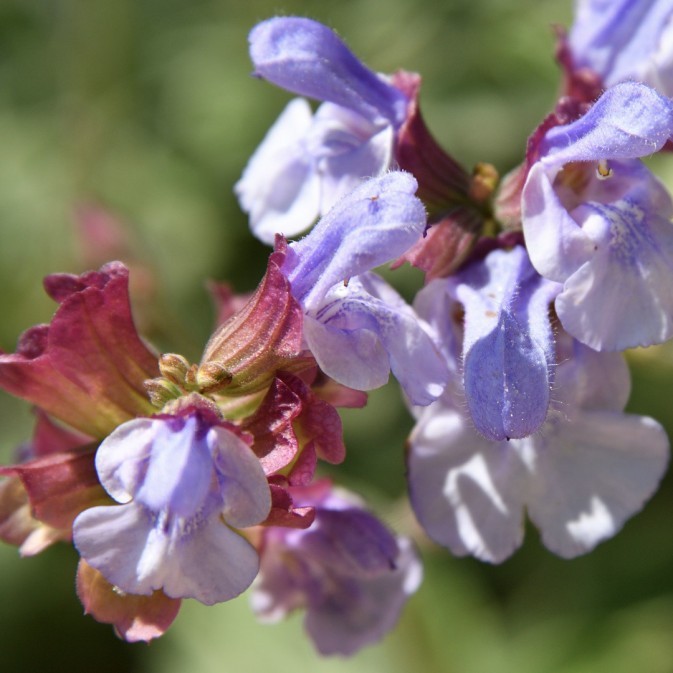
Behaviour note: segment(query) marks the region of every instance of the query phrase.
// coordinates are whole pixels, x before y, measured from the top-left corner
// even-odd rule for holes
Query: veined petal
[[[541,158],[531,168],[522,195],[523,229],[531,260],[537,271],[547,278],[565,284],[557,302],[557,310],[564,327],[577,339],[598,349],[613,350],[662,342],[673,333],[670,311],[672,303],[668,290],[673,277],[673,229],[668,221],[673,211],[673,203],[663,187],[636,158],[659,150],[673,133],[673,103],[647,87],[636,83],[623,83],[607,91],[585,115],[573,123],[549,129],[540,143]]]
[[[255,74],[285,89],[300,95],[337,104],[355,111],[370,119],[383,118],[399,125],[404,117],[407,101],[403,94],[367,68],[359,61],[332,30],[313,20],[296,17],[276,17],[258,24],[251,32],[249,37],[251,58],[255,67]]]
[[[246,589],[258,571],[257,551],[231,526],[245,527],[261,523],[267,516],[271,507],[269,485],[259,460],[247,444],[230,429],[218,424],[218,420],[193,407],[177,416],[161,416],[150,419],[138,419],[120,428],[99,451],[103,482],[125,505],[88,508],[78,516],[73,525],[74,542],[82,557],[112,584],[131,594],[149,595],[159,589],[172,598],[193,597],[207,604],[227,600]]]
[[[556,299],[556,310],[565,329],[595,350],[621,351],[631,347],[661,343],[673,336],[673,295],[670,291],[673,281],[673,223],[655,214],[648,214],[636,203],[623,201],[609,205],[591,203],[577,209],[573,214],[582,224],[584,230],[592,233],[592,219],[600,231],[594,238],[595,251],[591,258],[567,279],[563,290]]]
[[[559,167],[571,161],[621,160],[647,156],[659,150],[673,134],[673,102],[645,85],[633,82],[624,82],[608,89],[590,109],[586,114],[570,124],[553,127],[547,131],[540,145],[540,154],[545,165]]]
[[[305,339],[323,371],[339,382],[354,388],[369,389],[385,383],[391,370],[400,383],[413,404],[427,405],[441,394],[448,378],[448,369],[428,333],[412,310],[393,289],[375,274],[364,274],[350,280],[348,286],[336,286],[326,296],[321,307],[306,322]]]
[[[184,418],[164,419],[153,421],[153,445],[142,481],[133,498],[152,511],[169,510],[174,516],[187,518],[192,517],[202,510],[210,489],[213,472],[213,464],[209,447],[203,437],[203,430],[196,416],[188,416]],[[229,432],[222,430],[229,435],[235,436]]]
[[[140,506],[131,503],[127,505],[91,508],[82,513],[75,522],[74,541],[82,557],[111,583],[129,594],[149,595],[160,589],[171,598],[194,598],[207,605],[231,599],[246,589],[257,574],[258,558],[255,549],[241,536],[228,528],[217,516],[182,527],[179,522],[156,521],[152,513]]]

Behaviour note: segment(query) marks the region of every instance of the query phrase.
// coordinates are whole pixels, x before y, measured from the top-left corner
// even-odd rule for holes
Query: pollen
[[[610,178],[613,174],[613,170],[609,166],[607,160],[599,160],[597,166],[596,173],[599,180],[605,180]]]

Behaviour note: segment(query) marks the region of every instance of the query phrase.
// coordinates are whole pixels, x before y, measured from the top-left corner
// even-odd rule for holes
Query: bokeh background
[[[52,271],[80,272],[119,256],[133,268],[133,297],[140,328],[162,351],[180,352],[197,361],[214,320],[205,279],[228,279],[239,291],[252,290],[262,275],[268,251],[252,239],[231,191],[246,161],[290,96],[250,77],[246,35],[255,22],[275,14],[304,14],[333,25],[367,64],[383,73],[402,68],[423,73],[422,106],[429,125],[442,144],[467,165],[490,160],[503,174],[521,159],[526,137],[554,102],[558,82],[550,24],[571,22],[569,0],[247,0],[0,0],[0,348],[11,352],[22,329],[49,320],[55,306],[42,293],[41,278]],[[564,562],[541,548],[536,531],[529,530],[524,547],[508,562],[496,567],[454,557],[418,536],[426,564],[426,582],[406,608],[398,628],[381,643],[350,659],[319,659],[303,634],[300,614],[278,626],[257,626],[244,597],[211,609],[188,601],[167,636],[149,646],[119,642],[110,628],[85,617],[74,593],[75,553],[62,544],[33,559],[20,559],[15,549],[0,544],[0,668],[5,673],[28,671],[146,673],[283,673],[297,670],[402,673],[666,673],[673,671],[673,483],[667,477],[659,493],[622,533],[584,558]],[[342,482],[365,493],[375,510],[395,529],[415,530],[404,502],[403,446],[411,425],[394,384],[372,395],[366,411],[344,413],[349,456],[337,472]],[[672,432],[671,394],[673,363],[669,348],[659,348],[630,354],[634,383],[630,410],[655,416]],[[7,463],[15,447],[30,436],[32,417],[27,405],[0,395],[0,457]],[[93,246],[82,224],[102,219],[116,220],[121,239]],[[420,283],[419,275],[404,269],[394,278],[410,294]],[[656,164],[662,177],[673,187],[673,158]]]

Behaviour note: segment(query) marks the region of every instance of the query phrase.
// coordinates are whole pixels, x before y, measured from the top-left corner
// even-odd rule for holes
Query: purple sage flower
[[[302,608],[306,610],[305,627],[319,652],[324,655],[351,655],[363,647],[379,640],[393,628],[406,601],[418,589],[422,576],[421,564],[409,540],[395,537],[371,514],[350,496],[332,491],[323,482],[304,489],[293,489],[293,497],[298,504],[315,506],[315,521],[308,529],[265,528],[262,546],[260,573],[252,591],[252,608],[262,621],[278,621],[294,610]]]
[[[258,524],[267,517],[271,504],[269,485],[259,461],[247,444],[226,427],[214,423],[196,409],[183,415],[136,419],[119,426],[100,446],[96,454],[96,467],[102,486],[119,505],[94,507],[83,511],[74,522],[73,540],[82,558],[122,592],[148,596],[160,588],[170,598],[194,598],[207,605],[231,599],[246,589],[258,572],[258,555],[253,546],[236,530]]]
[[[416,182],[410,174],[392,172],[366,182],[340,201],[305,238],[288,246],[283,270],[291,284],[292,293],[304,310],[304,340],[323,371],[343,385],[362,390],[368,390],[386,384],[391,369],[414,405],[427,405],[440,395],[449,373],[434,344],[427,328],[398,294],[370,270],[397,257],[421,237],[425,224],[425,211],[421,202],[415,197]]]
[[[614,535],[631,516],[652,496],[667,467],[669,443],[664,429],[652,419],[622,412],[629,394],[629,372],[621,354],[596,352],[559,334],[560,357],[553,394],[554,400],[543,426],[532,436],[508,441],[491,441],[476,433],[463,411],[459,385],[446,391],[438,402],[422,410],[410,439],[408,459],[410,499],[419,522],[434,540],[450,549],[455,555],[472,555],[484,561],[498,563],[509,557],[524,540],[524,511],[540,530],[543,544],[558,555],[568,559],[592,550],[598,543]]]
[[[568,39],[575,67],[589,69],[599,76],[605,88],[624,81],[639,81],[656,89],[667,96],[673,95],[673,4],[668,0],[579,0],[576,4],[576,19],[570,31]]]
[[[243,209],[250,214],[252,232],[264,242],[273,243],[276,233],[292,236],[307,229],[319,215],[324,214],[346,193],[355,188],[364,178],[379,175],[392,167],[395,132],[406,118],[408,98],[382,76],[367,69],[332,30],[313,20],[295,17],[276,17],[258,24],[250,33],[250,54],[255,67],[254,74],[294,93],[324,102],[313,115],[307,100],[297,99],[290,102],[250,160],[235,189]]]
[[[531,167],[522,195],[522,218],[527,247],[533,265],[542,276],[564,285],[555,303],[557,313],[565,329],[577,339],[597,350],[617,350],[663,342],[673,335],[673,224],[673,202],[664,188],[637,158],[657,152],[673,134],[673,103],[642,84],[624,83],[609,89],[584,116],[569,124],[549,129],[540,143],[539,158]]]

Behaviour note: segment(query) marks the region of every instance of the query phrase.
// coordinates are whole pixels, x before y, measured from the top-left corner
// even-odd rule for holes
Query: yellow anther
[[[602,180],[610,178],[613,174],[613,170],[609,166],[607,160],[602,159],[598,161],[597,168],[597,175],[598,179]]]

